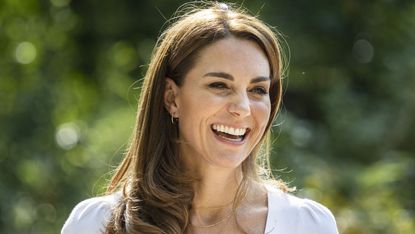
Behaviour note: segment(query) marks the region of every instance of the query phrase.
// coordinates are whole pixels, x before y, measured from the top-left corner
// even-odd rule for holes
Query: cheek
[[[180,108],[180,114],[184,116],[183,117],[196,121],[196,119],[199,119],[204,116],[205,117],[209,116],[209,113],[213,112],[218,103],[211,99],[206,97],[202,96],[195,95],[195,96],[188,99],[184,102],[182,104]]]
[[[269,102],[265,102],[263,103],[257,103],[254,108],[253,112],[252,112],[255,117],[262,132],[264,130],[270,118],[271,106]]]
[[[193,135],[201,132],[206,126],[209,118],[211,118],[216,115],[218,108],[222,105],[220,101],[208,95],[195,94],[191,97],[187,98],[182,101],[179,109],[180,117],[180,126],[182,134],[187,132],[186,136],[190,133]]]
[[[194,93],[190,95],[186,95],[187,98],[183,98],[180,108],[180,112],[187,117],[189,117],[194,120],[196,116],[203,116],[207,117],[214,113],[219,107],[223,105],[224,101],[223,98],[213,95],[204,91],[200,91]]]

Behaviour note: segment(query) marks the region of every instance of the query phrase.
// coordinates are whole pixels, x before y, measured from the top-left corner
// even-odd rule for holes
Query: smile
[[[216,136],[217,136],[224,140],[232,142],[242,142],[248,134],[250,130],[249,128],[234,128],[229,126],[218,124],[213,124],[211,127]]]

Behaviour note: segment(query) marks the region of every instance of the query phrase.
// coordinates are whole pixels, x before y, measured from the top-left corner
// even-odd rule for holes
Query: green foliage
[[[138,87],[156,39],[165,22],[184,1],[112,1],[28,0],[22,1],[6,0],[0,3],[0,233],[57,233],[74,205],[82,199],[102,193],[110,172],[121,158],[134,125]],[[290,49],[290,69],[285,81],[284,105],[274,130],[275,141],[272,163],[275,169],[286,169],[275,173],[298,188],[298,195],[313,198],[329,207],[335,215],[341,233],[415,233],[415,188],[414,184],[415,152],[415,80],[413,76],[415,69],[415,4],[411,1],[384,0],[365,2],[355,0],[334,2],[330,1],[243,1],[249,12],[260,15],[268,24],[276,26],[284,35]]]

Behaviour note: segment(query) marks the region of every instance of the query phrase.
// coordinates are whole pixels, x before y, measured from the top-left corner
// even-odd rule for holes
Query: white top
[[[268,188],[268,212],[265,231],[265,234],[338,234],[335,219],[331,212],[324,206],[312,200],[299,198],[274,188]],[[103,232],[106,224],[111,216],[111,209],[115,206],[121,195],[119,192],[108,196],[90,198],[81,202],[75,207],[66,221],[61,231],[61,234],[98,234]]]

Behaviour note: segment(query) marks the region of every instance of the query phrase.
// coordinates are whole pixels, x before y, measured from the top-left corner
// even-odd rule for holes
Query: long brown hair
[[[192,67],[197,57],[197,53],[203,48],[217,41],[231,36],[242,39],[250,40],[258,44],[267,56],[271,70],[271,85],[270,89],[271,113],[265,133],[260,142],[242,164],[243,180],[238,190],[237,199],[243,197],[249,180],[260,180],[261,167],[258,163],[258,155],[262,152],[262,162],[268,163],[269,130],[278,111],[281,100],[282,90],[281,79],[282,63],[279,43],[273,30],[257,18],[249,15],[240,9],[230,9],[228,5],[220,3],[211,3],[207,5],[186,7],[181,10],[187,12],[175,18],[175,22],[159,37],[144,80],[139,101],[137,117],[135,128],[130,145],[123,160],[117,169],[108,187],[108,194],[122,187],[123,195],[117,207],[113,210],[112,217],[106,228],[106,233],[184,233],[189,224],[191,203],[194,195],[192,184],[193,178],[184,167],[178,153],[178,125],[171,123],[170,115],[164,106],[163,96],[165,89],[165,81],[166,77],[173,79],[178,86],[182,85],[184,76]]]

